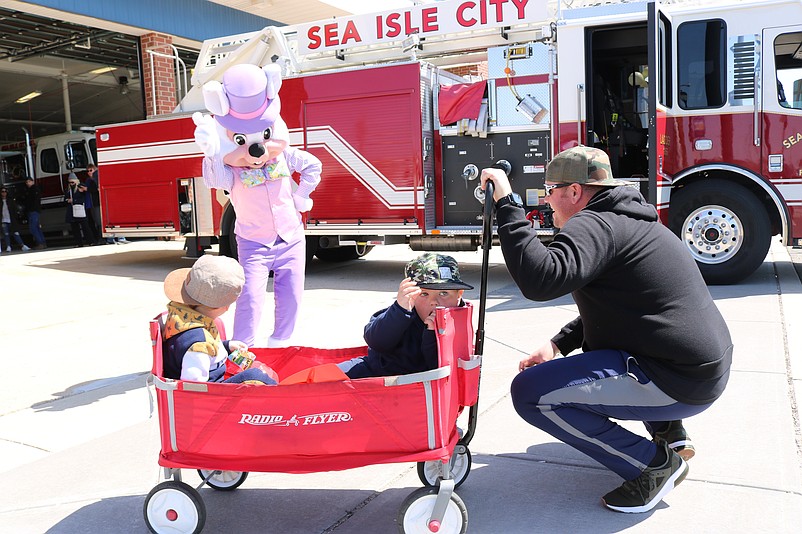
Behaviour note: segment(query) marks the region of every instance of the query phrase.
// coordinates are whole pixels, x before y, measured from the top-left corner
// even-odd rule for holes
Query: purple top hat
[[[215,119],[226,129],[239,133],[253,133],[272,127],[280,112],[280,100],[277,93],[272,99],[269,95],[268,84],[268,74],[260,67],[250,64],[234,65],[225,72],[222,83],[224,94],[228,101],[229,107],[228,115],[215,115]],[[280,76],[278,82],[280,84]]]

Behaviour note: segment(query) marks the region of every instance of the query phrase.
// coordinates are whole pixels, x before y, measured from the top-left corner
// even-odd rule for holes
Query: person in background
[[[29,230],[33,237],[34,241],[33,249],[46,249],[46,242],[40,226],[41,196],[41,191],[32,177],[27,176],[25,182],[26,188],[21,191],[17,200],[19,204],[24,207],[29,226]]]
[[[88,177],[85,183],[88,191],[91,197],[91,215],[98,240],[98,244],[127,244],[128,242],[125,237],[108,237],[104,239],[102,237],[103,232],[101,210],[101,202],[99,190],[99,168],[94,164],[87,165],[87,173]]]
[[[11,245],[12,235],[15,242],[20,246],[23,251],[31,250],[23,241],[19,233],[19,227],[20,223],[18,215],[18,210],[16,202],[9,195],[9,191],[4,185],[0,190],[0,219],[2,222],[2,233],[3,239],[1,247],[7,252],[11,252],[12,248]]]
[[[84,183],[88,194],[87,209],[87,217],[89,221],[90,228],[93,230],[93,234],[96,244],[102,244],[106,242],[101,239],[102,233],[100,209],[99,186],[97,179],[98,168],[94,163],[87,166],[87,177]]]
[[[560,230],[547,246],[540,241],[504,171],[484,169],[480,178],[483,189],[492,179],[500,244],[508,270],[525,298],[545,302],[571,293],[580,315],[519,363],[519,373],[510,384],[514,408],[525,421],[591,457],[623,478],[623,485],[601,497],[607,509],[635,514],[651,510],[686,477],[694,449],[682,421],[709,408],[722,395],[729,378],[733,347],[729,331],[695,263],[680,240],[659,221],[656,208],[645,200],[637,188],[613,177],[607,153],[595,148],[577,146],[559,153],[547,165],[545,180],[546,201],[554,211],[554,224]],[[613,420],[644,421],[649,438],[626,429]]]
[[[71,224],[71,228],[76,247],[82,247],[85,245],[94,245],[93,237],[86,214],[85,204],[86,200],[86,188],[80,184],[80,180],[74,173],[70,173],[68,180],[69,185],[64,197],[67,204],[65,215],[65,221]],[[77,215],[74,209],[76,205],[84,206],[84,211],[83,215]]]

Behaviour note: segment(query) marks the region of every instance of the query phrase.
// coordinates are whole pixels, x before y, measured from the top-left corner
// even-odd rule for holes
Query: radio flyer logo
[[[241,414],[241,418],[238,424],[243,424],[255,426],[276,426],[280,427],[299,426],[310,426],[326,424],[343,423],[349,422],[353,420],[352,415],[348,412],[325,412],[323,413],[304,415],[294,415],[287,419],[284,415],[256,414]]]

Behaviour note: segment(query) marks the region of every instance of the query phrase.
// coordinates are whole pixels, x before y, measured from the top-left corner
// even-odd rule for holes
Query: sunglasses
[[[552,185],[548,184],[544,184],[545,194],[545,196],[550,196],[553,190],[573,185],[573,183],[559,183],[561,184],[556,184]]]

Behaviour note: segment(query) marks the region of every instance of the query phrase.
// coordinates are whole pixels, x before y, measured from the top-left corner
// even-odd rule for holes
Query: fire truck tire
[[[697,262],[701,273],[708,284],[735,284],[751,274],[761,265],[767,254],[771,238],[771,224],[765,208],[751,192],[743,186],[721,179],[711,179],[688,185],[672,193],[669,221],[669,227],[684,243]]]
[[[319,236],[306,236],[306,262],[307,266],[311,263],[318,249]]]
[[[230,234],[228,235],[224,235],[219,238],[219,255],[230,257],[238,260],[238,255],[237,248],[236,239],[234,234]]]
[[[326,248],[318,248],[315,254],[321,261],[332,262],[342,262],[357,259],[366,255],[373,249],[373,246],[366,246],[357,248],[356,246],[340,246],[342,247]]]

